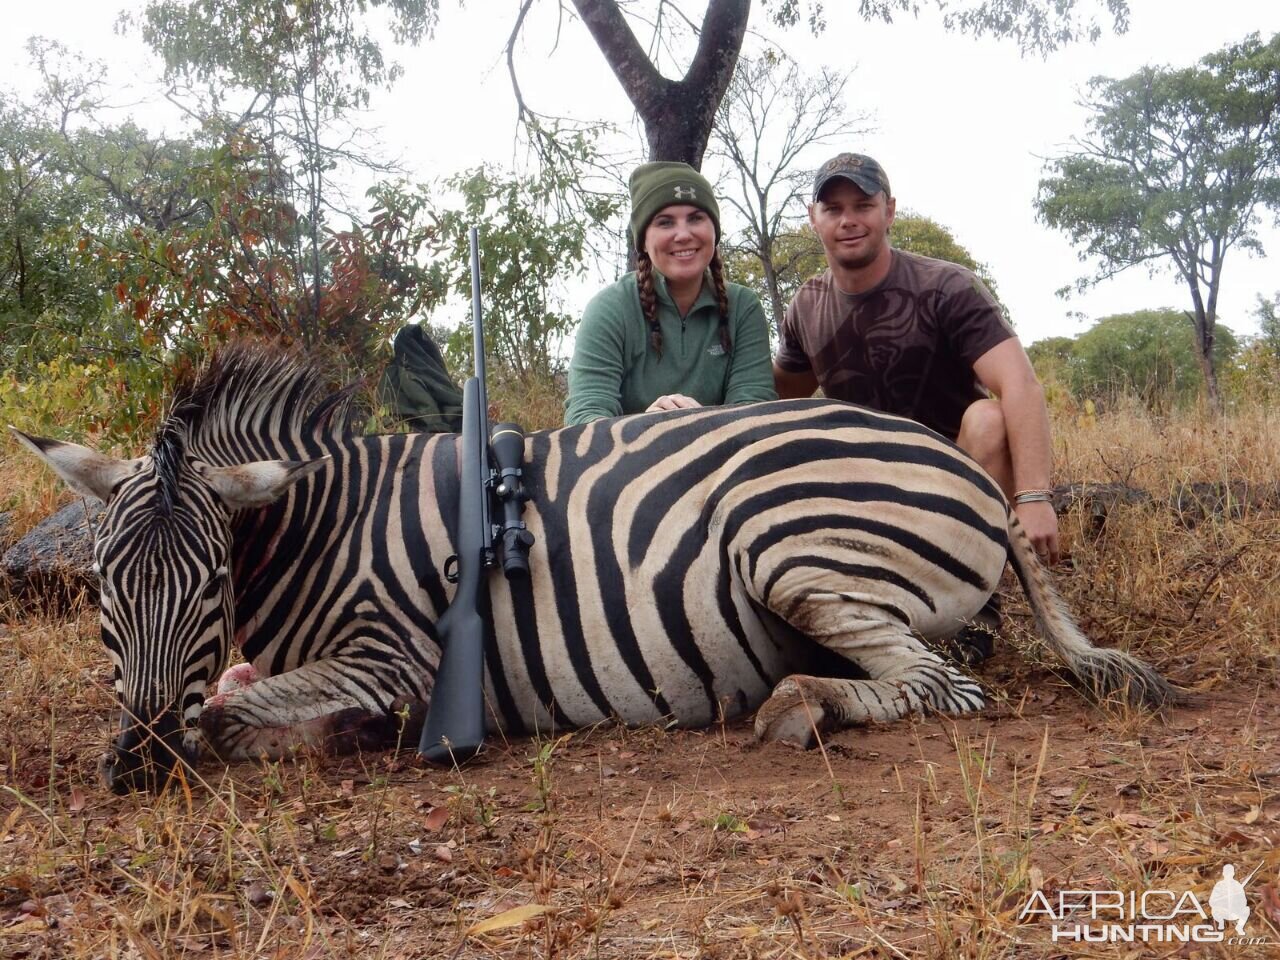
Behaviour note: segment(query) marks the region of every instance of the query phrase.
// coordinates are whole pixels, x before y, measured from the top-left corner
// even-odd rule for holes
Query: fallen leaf
[[[78,813],[84,809],[86,801],[85,795],[82,789],[77,786],[73,786],[71,790],[70,796],[67,808],[69,812]]]
[[[1128,825],[1143,828],[1151,828],[1157,826],[1157,821],[1152,818],[1136,813],[1121,812],[1116,815],[1116,819]]]
[[[513,926],[519,925],[555,910],[553,906],[545,904],[530,904],[510,909],[472,925],[467,931],[466,936],[473,936]]]
[[[447,846],[441,845],[437,845],[433,851],[433,856],[438,860],[444,863],[451,863],[453,859],[452,851]]]
[[[448,808],[444,806],[436,806],[431,809],[424,821],[424,828],[429,832],[436,832],[440,830],[449,819],[450,813]]]
[[[1260,818],[1262,810],[1260,806],[1253,806],[1245,816],[1242,821],[1246,824],[1253,824]]]

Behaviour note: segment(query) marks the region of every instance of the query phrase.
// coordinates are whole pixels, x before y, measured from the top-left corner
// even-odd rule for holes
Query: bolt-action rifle
[[[437,625],[442,651],[418,752],[431,763],[461,763],[480,750],[486,733],[484,675],[486,638],[490,631],[489,570],[500,561],[509,580],[529,578],[528,551],[534,540],[521,518],[526,495],[522,480],[524,433],[520,426],[504,422],[489,429],[486,389],[478,237],[475,227],[469,233],[472,298],[473,343],[475,374],[464,383],[462,431],[459,444],[460,474],[456,555],[446,562],[445,575],[458,588]],[[496,512],[501,522],[491,520]]]

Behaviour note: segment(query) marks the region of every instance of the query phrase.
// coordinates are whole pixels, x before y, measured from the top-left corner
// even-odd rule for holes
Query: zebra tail
[[[1156,710],[1186,702],[1186,695],[1167,681],[1150,665],[1120,650],[1095,647],[1082,633],[1060,595],[1050,581],[1048,572],[1037,556],[1017,516],[1009,510],[1009,558],[1027,597],[1042,638],[1092,696],[1101,702],[1120,700],[1132,706],[1144,706]]]

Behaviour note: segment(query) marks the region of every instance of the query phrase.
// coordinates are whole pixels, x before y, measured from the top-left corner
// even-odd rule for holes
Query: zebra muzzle
[[[117,794],[139,791],[155,792],[165,788],[178,765],[192,767],[196,759],[184,745],[182,725],[175,710],[166,710],[150,723],[134,722],[127,725],[112,749],[103,756],[99,766],[99,773],[104,785]]]

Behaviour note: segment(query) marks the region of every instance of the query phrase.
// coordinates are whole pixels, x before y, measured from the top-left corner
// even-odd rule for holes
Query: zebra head
[[[116,792],[163,787],[177,763],[194,764],[200,749],[199,721],[208,687],[228,664],[234,631],[234,592],[229,568],[232,541],[231,516],[236,510],[267,505],[328,458],[305,461],[269,460],[215,467],[188,455],[183,429],[162,429],[148,455],[137,459],[115,459],[80,445],[13,433],[76,491],[106,504],[94,546],[94,569],[100,585],[101,636],[114,668],[114,683],[121,710],[118,740],[100,765],[104,781]]]

